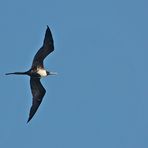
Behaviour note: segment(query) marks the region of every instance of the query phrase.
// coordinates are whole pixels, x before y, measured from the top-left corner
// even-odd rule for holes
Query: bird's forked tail
[[[13,75],[11,74],[20,75],[27,75],[27,72],[15,72],[11,73],[7,73],[4,75]]]

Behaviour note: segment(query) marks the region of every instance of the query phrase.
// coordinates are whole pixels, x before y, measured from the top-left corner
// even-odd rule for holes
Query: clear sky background
[[[0,5],[0,82],[1,93],[0,96],[1,101],[0,106],[0,147],[3,148],[60,148],[148,148],[148,51],[148,1],[144,0],[72,0],[27,0],[23,1],[19,0],[1,0]],[[5,76],[5,72],[23,71],[28,70],[31,65],[33,57],[42,44],[47,24],[49,25],[52,31],[55,43],[55,50],[45,61],[45,67],[49,70],[58,72],[57,76],[52,76],[41,80],[47,91],[43,101],[38,111],[29,124],[26,124],[32,100],[28,76]]]

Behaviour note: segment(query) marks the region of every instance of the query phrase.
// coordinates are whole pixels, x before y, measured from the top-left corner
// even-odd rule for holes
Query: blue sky
[[[55,0],[23,1],[15,0],[11,1],[5,0],[0,1],[0,47],[1,51],[0,60],[0,82],[1,93],[0,114],[1,119],[0,128],[0,147],[7,148],[11,147],[18,148],[34,147],[39,148],[43,147],[64,148],[148,148],[148,143],[147,139],[148,135],[148,60],[148,10],[147,8],[148,2],[144,0],[126,0],[122,1],[112,0],[86,0],[88,1],[80,0],[70,1],[66,0],[60,1]],[[33,57],[42,44],[44,35],[46,29],[46,25],[49,25],[52,31],[55,43],[55,51],[46,59],[45,64],[46,69],[59,72],[55,77],[48,77],[42,80],[42,82],[47,91],[43,101],[37,113],[30,123],[26,124],[27,119],[32,100],[28,77],[22,76],[5,76],[3,73],[17,71],[24,71],[30,68]]]

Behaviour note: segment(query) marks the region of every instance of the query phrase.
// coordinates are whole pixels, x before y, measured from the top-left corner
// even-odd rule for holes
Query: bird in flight
[[[48,71],[45,69],[44,68],[44,64],[43,62],[46,57],[52,52],[54,51],[54,43],[53,38],[51,32],[51,31],[48,26],[47,27],[43,43],[42,47],[40,48],[34,57],[31,68],[28,71],[24,72],[20,72],[6,73],[6,75],[16,74],[17,75],[26,75],[30,76],[30,85],[33,98],[32,101],[32,105],[30,109],[29,117],[27,123],[30,121],[36,112],[38,108],[41,103],[44,96],[46,92],[45,88],[43,86],[40,81],[41,78],[50,75],[55,75],[58,73],[54,72]]]

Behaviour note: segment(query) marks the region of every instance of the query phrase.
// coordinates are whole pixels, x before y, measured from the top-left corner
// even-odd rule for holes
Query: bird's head
[[[46,71],[47,75],[57,75],[57,72]]]

